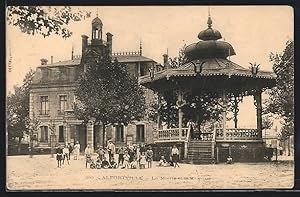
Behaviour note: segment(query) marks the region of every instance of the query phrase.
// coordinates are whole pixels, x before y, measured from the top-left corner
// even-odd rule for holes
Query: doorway
[[[80,145],[80,152],[83,152],[87,144],[86,141],[86,126],[84,125],[70,125],[71,139],[71,143],[75,144],[78,141]]]

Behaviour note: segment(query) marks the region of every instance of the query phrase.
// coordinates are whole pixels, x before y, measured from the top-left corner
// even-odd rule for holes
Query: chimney
[[[44,58],[42,58],[41,60],[40,58],[41,64],[42,65],[47,65],[48,60]]]
[[[113,36],[109,31],[107,34],[106,32],[107,38],[107,49],[109,57],[113,56],[112,55],[112,36]]]
[[[169,57],[168,54],[163,54],[163,64],[165,69],[169,69],[169,65],[168,60]]]
[[[51,56],[51,64],[53,64],[53,56]]]
[[[84,52],[85,51],[88,45],[88,36],[84,35],[80,36],[82,37],[82,56]]]

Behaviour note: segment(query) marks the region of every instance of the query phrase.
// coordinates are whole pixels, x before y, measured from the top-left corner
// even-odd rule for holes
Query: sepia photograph
[[[202,190],[243,189],[251,190],[290,189],[294,187],[294,10],[292,6],[278,5],[218,6],[214,5],[158,6],[6,6],[6,191],[100,191],[131,190]]]

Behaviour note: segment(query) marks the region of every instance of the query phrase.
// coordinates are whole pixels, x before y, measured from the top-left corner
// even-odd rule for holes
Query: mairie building
[[[49,64],[46,58],[41,59],[41,64],[37,67],[30,90],[30,117],[39,119],[40,123],[39,128],[34,134],[35,144],[36,149],[50,150],[54,145],[69,143],[74,144],[77,140],[81,145],[82,152],[88,143],[94,148],[98,146],[104,146],[103,141],[112,140],[117,146],[124,146],[128,144],[153,143],[153,130],[156,124],[145,117],[145,121],[134,121],[130,124],[126,126],[122,125],[109,125],[106,129],[105,139],[103,140],[102,125],[96,125],[92,120],[87,124],[83,124],[83,121],[76,118],[73,110],[73,106],[76,99],[74,94],[80,74],[83,72],[86,65],[94,64],[98,58],[105,55],[109,55],[112,59],[125,64],[131,76],[138,79],[142,76],[149,75],[149,69],[154,68],[159,70],[163,67],[157,64],[153,59],[143,56],[141,43],[138,51],[130,52],[112,53],[113,41],[113,36],[110,32],[106,33],[106,40],[104,40],[103,29],[103,23],[98,16],[92,20],[91,28],[92,34],[90,41],[87,35],[82,35],[82,54],[74,56],[72,49],[71,59],[66,61],[53,62],[52,56]],[[149,103],[154,97],[154,93],[148,89],[145,88],[146,103]]]

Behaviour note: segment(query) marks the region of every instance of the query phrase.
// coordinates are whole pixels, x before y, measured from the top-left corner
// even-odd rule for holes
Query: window
[[[43,115],[47,115],[49,112],[49,103],[48,96],[42,96],[40,97],[41,107],[40,114]]]
[[[145,76],[146,74],[145,66],[141,64],[140,65],[140,76]]]
[[[64,127],[63,126],[59,126],[59,137],[58,141],[60,142],[64,142]]]
[[[48,127],[46,126],[41,126],[40,129],[41,129],[41,133],[40,142],[48,142]]]
[[[145,140],[145,129],[144,125],[137,125],[136,128],[136,142],[144,142]]]
[[[62,95],[60,96],[59,97],[59,113],[63,113],[67,108],[67,96],[66,95]]]
[[[124,126],[122,125],[117,125],[116,128],[116,141],[119,142],[124,142]]]

